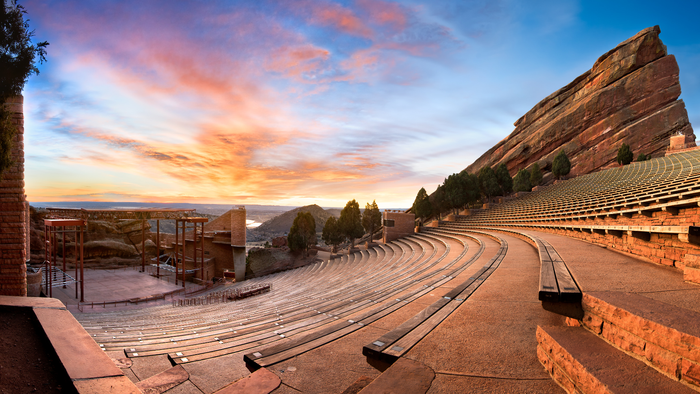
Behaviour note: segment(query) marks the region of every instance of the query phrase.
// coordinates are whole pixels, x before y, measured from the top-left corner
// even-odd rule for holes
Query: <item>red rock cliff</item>
[[[514,123],[515,130],[465,169],[473,174],[485,166],[493,166],[505,162],[512,176],[521,168],[528,168],[537,160],[542,169],[549,171],[554,157],[563,147],[572,162],[571,175],[582,175],[616,164],[617,150],[623,142],[628,144],[636,155],[640,153],[650,154],[655,157],[663,156],[672,135],[679,132],[685,134],[687,142],[694,142],[695,138],[683,101],[678,99],[681,92],[678,65],[673,55],[667,55],[665,46],[659,38],[660,30],[659,25],[643,30],[599,58],[591,69],[541,101]]]

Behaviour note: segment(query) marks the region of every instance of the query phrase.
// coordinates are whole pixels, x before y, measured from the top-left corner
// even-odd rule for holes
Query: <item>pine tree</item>
[[[569,174],[571,168],[571,164],[564,150],[561,150],[555,157],[552,164],[552,172],[559,180],[563,176]]]
[[[324,226],[322,234],[322,238],[325,243],[332,246],[332,252],[334,253],[338,245],[342,242],[344,238],[339,228],[338,221],[334,216],[330,216],[327,220]]]
[[[313,216],[310,212],[299,212],[294,220],[288,235],[288,244],[291,251],[303,251],[305,255],[310,247],[315,245],[317,241],[315,227],[315,220]]]
[[[351,247],[354,247],[354,240],[362,236],[364,232],[362,225],[361,216],[358,203],[353,199],[347,203],[341,212],[339,223],[338,222],[340,230],[344,237],[349,239],[351,242]]]
[[[513,180],[510,175],[505,163],[501,163],[495,170],[496,178],[501,190],[503,196],[507,195],[511,193],[513,189]]]
[[[416,217],[426,219],[431,215],[432,211],[432,206],[428,195],[425,189],[421,188],[418,193],[414,202],[412,210]]]
[[[515,192],[527,192],[531,191],[532,187],[530,181],[530,175],[525,169],[520,169],[513,180],[514,185],[513,187]]]
[[[538,162],[535,162],[532,167],[530,173],[530,185],[533,187],[540,185],[541,182],[543,177]]]
[[[494,196],[498,196],[501,191],[501,187],[498,182],[495,171],[490,167],[487,166],[482,168],[479,172],[478,179],[480,191],[489,199]]]
[[[625,165],[630,164],[634,158],[633,153],[630,148],[626,143],[623,143],[621,147],[618,149],[617,156],[617,160],[618,164]]]
[[[374,230],[380,227],[382,219],[382,215],[374,199],[372,204],[367,203],[364,211],[362,215],[362,225],[366,232],[370,233],[370,243],[372,240]]]

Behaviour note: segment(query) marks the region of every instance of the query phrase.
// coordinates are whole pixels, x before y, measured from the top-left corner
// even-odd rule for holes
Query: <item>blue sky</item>
[[[592,1],[327,1],[323,0],[178,2],[164,1],[36,1],[24,1],[37,40],[49,40],[48,61],[25,87],[25,166],[26,192],[30,201],[131,201],[343,206],[350,199],[391,207],[410,206],[420,186],[431,192],[449,174],[460,171],[513,130],[513,123],[536,103],[590,68],[601,55],[644,28],[659,24],[663,41],[679,63],[682,94],[692,124],[700,125],[700,34],[697,28],[698,2]]]

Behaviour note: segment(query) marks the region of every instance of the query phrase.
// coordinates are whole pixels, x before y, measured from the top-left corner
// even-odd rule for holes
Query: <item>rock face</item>
[[[683,101],[678,99],[681,92],[679,81],[679,70],[675,57],[666,53],[666,48],[659,38],[660,28],[656,26],[643,30],[599,58],[592,68],[567,85],[544,99],[514,123],[515,130],[465,169],[475,174],[483,167],[506,163],[512,176],[521,168],[528,169],[537,161],[543,171],[550,171],[553,158],[561,149],[565,150],[572,164],[570,175],[582,175],[616,164],[617,149],[624,143],[628,144],[636,156],[640,153],[650,154],[654,157],[663,156],[672,135],[680,133],[685,134],[687,143],[694,143],[695,139]]]

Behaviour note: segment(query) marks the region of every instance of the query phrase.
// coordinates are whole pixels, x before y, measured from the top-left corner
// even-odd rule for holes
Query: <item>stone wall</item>
[[[415,226],[415,214],[398,211],[390,211],[388,210],[383,212],[384,227],[383,240],[386,243],[408,235],[414,234]],[[388,224],[387,221],[391,221]]]
[[[18,131],[14,139],[12,155],[14,163],[3,175],[0,185],[0,277],[0,295],[26,296],[26,235],[28,230],[26,226],[26,217],[29,213],[26,208],[26,200],[24,192],[24,154],[23,135],[24,131],[23,112],[23,96],[8,99],[7,105],[14,114],[13,119]]]
[[[677,234],[667,234],[659,233],[651,234],[648,240],[638,238],[622,233],[618,236],[604,233],[561,229],[532,227],[533,230],[553,233],[583,240],[604,246],[610,249],[644,258],[654,263],[678,268],[684,272],[684,279],[691,282],[700,283],[700,244],[680,240]],[[565,221],[566,225],[576,226],[577,224],[586,225],[654,226],[693,226],[700,221],[700,207],[692,207],[688,208],[679,208],[677,216],[665,211],[655,212],[649,217],[642,214],[635,214],[629,218],[619,216],[614,219],[610,217],[584,220]]]
[[[245,247],[246,241],[246,212],[245,207],[242,206],[234,208],[230,211],[231,219],[231,245],[236,246]]]
[[[660,28],[657,26],[645,29],[600,57],[590,69],[569,84],[545,98],[515,123],[515,131],[490,149],[465,170],[475,174],[480,168],[505,163],[513,176],[519,169],[530,168],[536,161],[544,171],[550,171],[553,158],[563,148],[572,163],[571,176],[581,175],[616,165],[617,149],[626,142],[636,155],[643,153],[657,157],[664,156],[670,137],[678,133],[686,135],[688,143],[694,143],[695,138],[683,101],[678,99],[681,92],[678,65],[673,55],[667,55],[665,46],[659,38]]]

